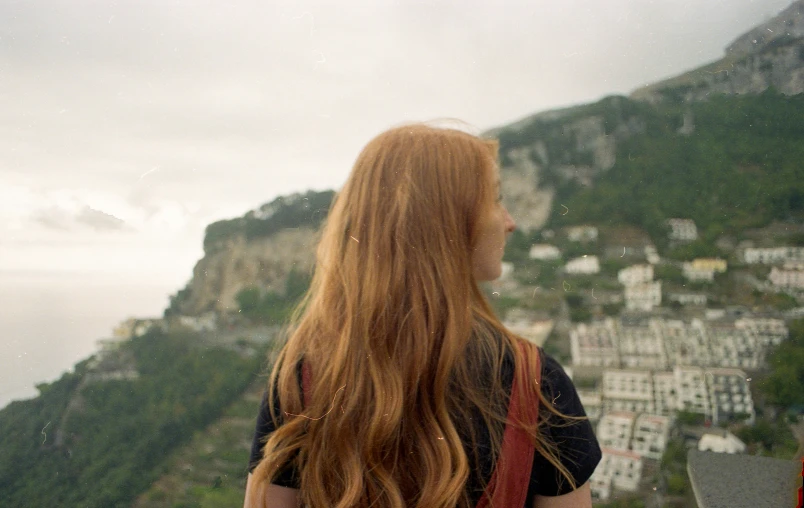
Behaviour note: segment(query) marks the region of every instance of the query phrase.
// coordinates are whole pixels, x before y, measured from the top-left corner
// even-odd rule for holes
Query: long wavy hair
[[[479,410],[490,433],[492,464],[499,456],[510,393],[495,374],[482,376],[481,372],[499,373],[506,354],[514,354],[517,338],[503,327],[487,302],[473,274],[472,253],[478,239],[478,225],[496,204],[497,143],[457,130],[414,124],[391,129],[371,140],[358,157],[349,178],[335,199],[322,231],[311,286],[295,315],[270,377],[269,404],[273,407],[276,392],[283,415],[274,415],[276,427],[264,446],[263,459],[253,473],[256,497],[287,463],[295,465],[300,473],[300,499],[304,505],[314,507],[441,507],[470,506],[466,485],[471,472],[462,437],[475,447],[479,439],[470,423],[472,407]],[[544,413],[557,412],[536,385],[538,361],[516,361],[515,374],[525,388],[521,396],[541,398],[540,422],[544,424]],[[511,422],[526,428],[538,452],[548,458],[574,488],[572,478],[559,460],[556,447],[539,432],[540,423]],[[303,360],[311,369],[313,381],[308,405],[300,388],[298,367]]]

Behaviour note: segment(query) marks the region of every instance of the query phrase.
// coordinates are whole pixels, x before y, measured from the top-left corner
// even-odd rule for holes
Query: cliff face
[[[180,313],[186,315],[198,315],[208,311],[224,312],[238,312],[237,293],[248,287],[258,287],[267,291],[284,292],[286,277],[291,270],[302,271],[310,271],[313,265],[315,247],[317,239],[316,230],[310,227],[295,229],[285,229],[271,236],[249,240],[242,235],[236,236],[228,240],[212,253],[209,253],[196,264],[192,279],[186,288],[187,296],[180,306]]]
[[[674,78],[641,88],[632,94],[633,101],[620,97],[612,97],[596,103],[540,113],[485,134],[500,139],[501,177],[505,203],[521,230],[529,231],[543,228],[553,210],[560,207],[555,189],[568,184],[591,188],[598,177],[611,169],[624,153],[619,153],[622,142],[645,132],[649,109],[660,103],[684,104],[707,100],[715,94],[739,95],[760,93],[771,87],[789,96],[804,92],[804,0],[798,0],[774,18],[739,37],[729,46],[723,59]],[[308,270],[312,267],[317,226],[325,215],[332,193],[309,194],[302,196],[280,198],[243,218],[211,225],[204,243],[214,245],[196,265],[192,279],[178,299],[177,309],[181,314],[196,315],[209,311],[234,312],[238,310],[236,296],[245,287],[256,286],[268,291],[282,292],[288,272],[292,270]],[[695,119],[689,109],[675,128],[680,135],[689,136],[695,132]],[[269,234],[258,221],[263,219],[273,220]],[[248,231],[256,224],[264,236],[249,236]],[[232,228],[241,228],[244,233],[231,234]]]
[[[742,56],[756,52],[769,43],[783,37],[791,37],[795,38],[804,37],[804,0],[798,0],[767,22],[759,25],[739,37],[726,48],[727,55],[734,56]]]
[[[798,38],[783,37],[773,40],[758,51],[737,57],[730,55],[720,61],[674,79],[637,90],[632,94],[632,98],[653,103],[658,103],[668,99],[691,102],[705,100],[712,94],[740,95],[761,93],[771,87],[787,95],[793,95],[804,92],[804,37]]]
[[[542,226],[548,218],[552,206],[554,191],[549,188],[539,188],[539,176],[542,166],[533,162],[529,149],[525,148],[511,149],[508,154],[513,164],[502,169],[501,185],[505,203],[512,217],[516,217],[516,223],[518,228],[526,230],[536,229]]]
[[[612,168],[616,162],[618,142],[644,131],[644,124],[638,116],[621,110],[620,106],[624,101],[617,98],[607,100],[606,112],[577,109],[537,115],[494,133],[500,138],[502,185],[505,202],[512,216],[516,218],[518,228],[527,231],[539,229],[547,222],[552,209],[560,204],[554,203],[555,185],[561,182],[575,181],[584,186],[592,185],[594,178]]]
[[[503,188],[506,198],[505,202],[521,229],[532,230],[544,227],[552,209],[561,205],[555,202],[555,186],[572,180],[585,187],[592,186],[598,176],[614,166],[621,142],[645,131],[644,119],[640,112],[618,106],[617,98],[613,98],[602,112],[593,105],[579,106],[541,113],[487,133],[501,140]],[[667,102],[683,104],[704,101],[716,94],[737,95],[762,93],[771,87],[787,96],[804,92],[804,0],[798,0],[774,18],[742,35],[729,45],[723,59],[673,78],[638,89],[631,95],[632,99],[652,105]],[[688,110],[678,128],[677,133],[688,136],[695,131],[695,119]]]
[[[706,100],[709,95],[718,93],[732,95],[760,93],[771,87],[787,95],[793,95],[804,92],[804,0],[798,0],[774,18],[745,33],[728,46],[723,59],[673,78],[633,91],[632,98],[653,103],[669,100],[695,101]]]

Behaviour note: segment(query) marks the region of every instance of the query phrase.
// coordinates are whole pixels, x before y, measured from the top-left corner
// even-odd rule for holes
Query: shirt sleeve
[[[271,416],[271,409],[268,404],[269,403],[268,392],[266,391],[261,402],[256,424],[255,433],[253,438],[248,470],[250,474],[257,466],[263,457],[263,449],[266,441],[274,431],[275,427]],[[291,488],[299,488],[299,475],[295,466],[289,464],[282,468],[279,474],[275,478],[272,483],[278,485]],[[278,420],[281,425],[282,421],[278,395],[276,396],[273,409],[273,413],[279,416]]]
[[[601,459],[601,450],[592,426],[588,419],[577,421],[561,418],[554,414],[549,414],[548,424],[542,427],[547,439],[557,446],[559,462],[568,470],[578,488],[588,481]],[[585,417],[585,412],[576,390],[571,380],[556,360],[542,352],[542,393],[548,401],[553,402],[555,408],[565,415]],[[528,495],[529,500],[535,495],[548,496],[557,496],[571,492],[572,488],[567,480],[549,460],[537,452],[535,454]],[[540,408],[540,412],[544,412],[547,408]]]

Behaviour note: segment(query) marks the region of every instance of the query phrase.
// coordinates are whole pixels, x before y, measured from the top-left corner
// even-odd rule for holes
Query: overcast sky
[[[340,187],[358,151],[374,135],[399,122],[447,117],[463,119],[483,131],[549,108],[592,101],[611,94],[628,94],[635,88],[717,59],[731,40],[785,8],[790,0],[451,1],[279,2],[268,0],[224,1],[108,0],[1,1],[0,13],[0,269],[86,271],[186,282],[201,251],[203,228],[210,221],[241,215],[279,195],[297,191]]]

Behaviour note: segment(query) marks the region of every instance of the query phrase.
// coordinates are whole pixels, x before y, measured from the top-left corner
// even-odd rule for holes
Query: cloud
[[[200,234],[209,222],[233,215],[241,215],[248,208],[241,205],[235,207],[227,203],[210,204],[208,199],[177,198],[160,186],[140,182],[135,186],[109,190],[63,187],[49,188],[0,176],[0,237],[27,241],[38,236],[46,244],[50,235],[72,241],[119,241],[121,232],[141,240]],[[61,233],[71,233],[68,238]],[[156,172],[151,176],[156,177],[160,172]]]
[[[30,219],[33,224],[40,226],[48,230],[55,231],[72,231],[74,227],[72,212],[56,206],[39,209],[33,213]]]
[[[123,249],[142,241],[166,242],[180,236],[200,247],[207,222],[240,215],[287,192],[340,187],[363,144],[383,129],[407,121],[458,117],[483,130],[553,107],[595,100],[610,93],[627,93],[644,83],[677,73],[719,57],[727,43],[758,22],[763,14],[787,6],[790,0],[613,0],[603,3],[581,1],[419,2],[296,0],[269,2],[242,0],[235,9],[222,3],[148,0],[135,2],[54,0],[45,2],[0,2],[0,112],[0,237],[41,243],[43,253],[49,255],[53,238],[68,242],[117,241]]]
[[[124,221],[110,214],[86,206],[75,216],[75,221],[88,226],[98,231],[118,231],[131,230]]]
[[[82,229],[89,229],[97,232],[126,231],[130,232],[135,231],[123,220],[118,218],[111,214],[98,210],[86,205],[77,210],[55,205],[43,206],[32,212],[29,219],[31,223],[50,231],[73,232]]]

